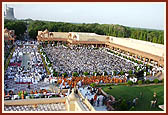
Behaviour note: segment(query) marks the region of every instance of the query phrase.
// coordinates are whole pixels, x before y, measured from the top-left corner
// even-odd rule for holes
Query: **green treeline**
[[[29,33],[32,38],[36,38],[38,30],[45,31],[43,30],[47,29],[51,32],[86,32],[95,33],[101,35],[105,35],[119,37],[129,38],[133,38],[135,39],[148,41],[156,43],[163,44],[164,42],[164,31],[162,30],[156,30],[142,29],[126,27],[121,25],[105,24],[97,24],[99,23],[88,24],[82,23],[84,24],[76,24],[60,22],[54,22],[36,21],[32,21],[30,24],[29,29]]]
[[[9,30],[15,30],[16,39],[22,40],[23,38],[23,36],[25,32],[27,27],[25,26],[27,25],[26,22],[18,20],[7,20],[5,19],[4,23],[4,27],[8,29]]]
[[[120,25],[108,24],[100,24],[96,23],[88,24],[82,23],[84,24],[77,24],[61,22],[57,22],[41,21],[36,21],[30,20],[29,23],[28,31],[31,38],[36,39],[36,37],[38,33],[38,31],[43,31],[46,29],[47,29],[51,32],[84,32],[95,33],[101,35],[113,36],[118,37],[128,38],[132,38],[140,40],[143,40],[156,43],[163,44],[164,42],[164,31],[162,30],[156,30],[148,29],[136,28],[128,27]]]

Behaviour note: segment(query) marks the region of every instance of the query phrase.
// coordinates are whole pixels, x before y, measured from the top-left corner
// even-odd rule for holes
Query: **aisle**
[[[28,66],[29,68],[28,61],[32,60],[30,59],[30,57],[31,59],[30,54],[25,54],[24,53],[23,58],[21,65],[23,67],[24,66],[27,71]]]

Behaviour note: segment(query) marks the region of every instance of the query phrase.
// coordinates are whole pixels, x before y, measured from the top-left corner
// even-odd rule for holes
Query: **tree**
[[[115,76],[116,74],[117,76],[117,72],[115,71],[113,71]]]
[[[58,72],[55,72],[54,70],[53,74],[56,78],[58,76]]]
[[[141,40],[145,40],[143,38],[143,32],[141,31],[139,39]]]
[[[122,71],[119,73],[122,75],[124,75],[124,72]]]
[[[49,64],[48,63],[48,67],[51,67],[53,65]]]
[[[157,84],[159,81],[158,79],[154,79],[153,82]]]
[[[72,76],[73,75],[75,77],[79,76],[78,75],[78,73],[77,72],[73,72]]]
[[[66,72],[62,74],[64,77],[67,77],[67,73]]]
[[[142,85],[142,80],[138,80],[138,85]]]
[[[147,84],[151,83],[150,82],[150,80],[148,79],[144,82]]]
[[[157,43],[157,37],[155,36],[154,35],[153,40],[152,42]]]
[[[93,89],[96,85],[96,83],[91,83],[90,85]]]
[[[82,73],[86,76],[90,74],[87,72]]]
[[[19,38],[20,40],[23,39],[24,34],[27,28],[27,26],[26,28],[27,23],[21,20],[6,20],[5,18],[4,23],[4,27],[8,29],[9,30],[14,30],[15,32],[16,37],[17,41]]]
[[[129,80],[127,83],[130,87],[133,83],[133,82]]]
[[[29,30],[30,37],[36,39],[36,37],[38,33],[38,31],[43,31],[46,29],[50,30],[48,31],[61,32],[86,32],[95,33],[101,35],[116,36],[125,38],[123,37],[126,37],[136,39],[144,40],[147,41],[154,42],[162,44],[164,43],[164,31],[162,30],[154,30],[138,28],[126,27],[121,25],[115,24],[100,24],[96,23],[88,24],[82,23],[84,24],[74,24],[61,22],[57,22],[39,21],[31,21],[29,25],[28,32]]]
[[[131,70],[130,69],[128,73],[130,74],[133,74],[133,71]]]

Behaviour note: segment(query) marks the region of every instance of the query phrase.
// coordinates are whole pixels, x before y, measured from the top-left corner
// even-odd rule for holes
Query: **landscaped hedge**
[[[14,47],[14,45],[12,45],[12,47],[8,49],[7,54],[5,51],[4,54],[4,64],[5,64],[7,59],[9,56],[11,52]]]
[[[142,80],[138,80],[138,85],[141,85],[142,84]]]
[[[59,75],[57,71],[56,73],[54,70],[53,75],[56,77]]]
[[[133,85],[133,82],[129,80],[127,83],[129,86]]]
[[[150,80],[146,80],[145,83],[148,84],[150,83]]]
[[[49,64],[48,67],[51,67],[53,65]]]
[[[40,50],[40,46],[38,49],[41,55],[41,56],[44,66],[46,69],[48,75],[50,75],[51,74],[49,70],[43,57],[42,54],[44,54],[46,53],[42,51],[41,53]]]
[[[6,69],[7,69],[10,62],[10,60],[12,57],[13,53],[15,49],[15,47],[14,47],[11,52],[10,56],[8,58],[6,63],[5,64],[5,68],[4,66],[5,70],[4,71],[6,71]]]
[[[42,60],[45,67],[48,75],[50,75],[50,71],[49,71],[47,66],[42,55],[41,56]]]
[[[96,85],[96,83],[91,83],[90,85],[91,87],[95,87]]]
[[[131,70],[130,69],[128,73],[130,74],[133,74],[133,71]]]
[[[159,81],[158,79],[154,79],[153,82],[157,84]]]

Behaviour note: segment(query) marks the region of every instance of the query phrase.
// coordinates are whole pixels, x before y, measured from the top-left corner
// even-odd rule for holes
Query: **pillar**
[[[135,58],[138,59],[138,55],[136,53]]]

